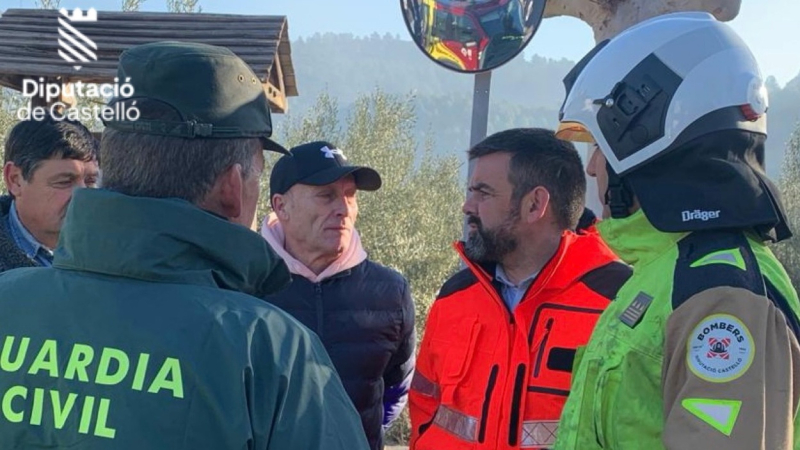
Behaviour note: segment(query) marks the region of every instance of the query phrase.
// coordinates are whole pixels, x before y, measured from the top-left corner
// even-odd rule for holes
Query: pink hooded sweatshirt
[[[314,283],[319,282],[336,274],[356,266],[367,259],[367,254],[362,245],[358,232],[354,229],[351,235],[351,241],[344,253],[319,274],[315,274],[301,262],[288,253],[285,249],[285,233],[275,213],[271,213],[262,221],[261,234],[284,261],[292,274],[300,275]]]

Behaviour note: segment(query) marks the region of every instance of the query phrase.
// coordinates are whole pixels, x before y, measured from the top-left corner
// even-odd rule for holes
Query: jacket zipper
[[[534,368],[534,377],[538,377],[540,370],[541,364],[548,339],[554,322],[554,318],[550,317],[547,321],[545,325],[545,333],[538,350]]]
[[[485,439],[486,429],[488,416],[493,390],[495,386],[498,374],[499,366],[496,364],[492,366],[486,390],[482,408],[480,426],[478,438],[479,443],[483,443]]]
[[[513,394],[510,419],[509,432],[509,445],[513,447],[517,445],[519,422],[521,414],[520,408],[521,400],[521,396],[523,392],[523,386],[525,382],[526,369],[525,364],[518,364]]]
[[[521,411],[519,411],[526,378],[526,364],[519,364],[517,371],[512,398],[509,441],[513,447],[518,439],[518,430]],[[511,367],[512,361],[513,349],[515,342],[516,325],[514,315],[504,304],[501,293],[489,282],[488,286],[498,306],[502,309],[509,321],[509,346],[507,367]],[[482,444],[485,439],[486,423],[491,395],[496,381],[498,366],[494,365],[492,370],[484,401],[479,432],[478,441]],[[537,286],[536,292],[532,291],[544,272],[544,267],[534,281],[528,288],[523,296],[523,299],[535,297],[542,289]],[[477,274],[482,274],[484,278],[483,285],[487,287],[486,280],[493,279],[482,268],[465,259],[466,264]],[[505,397],[505,391],[508,385],[506,380],[503,384],[503,396]],[[541,305],[537,310],[537,317],[539,312]],[[544,265],[549,266],[551,261]],[[532,338],[532,328],[530,337]]]
[[[321,341],[323,337],[323,315],[322,294],[322,290],[321,283],[315,283],[316,302],[317,324],[317,329],[316,331]]]

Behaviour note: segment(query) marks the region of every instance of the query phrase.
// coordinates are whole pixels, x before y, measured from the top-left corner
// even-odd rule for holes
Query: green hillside
[[[409,41],[396,36],[375,34],[367,38],[359,38],[344,34],[324,34],[292,42],[292,53],[300,94],[290,99],[289,113],[275,118],[279,133],[286,120],[296,120],[307,112],[323,91],[340,100],[340,114],[346,115],[358,94],[378,89],[391,94],[413,95],[418,119],[415,131],[420,138],[433,137],[435,152],[463,154],[469,144],[473,79],[471,75],[452,72],[431,62]],[[562,79],[575,63],[564,59],[554,60],[535,57],[528,59],[518,58],[494,71],[492,75],[489,133],[516,126],[537,126],[554,127],[557,122],[557,112],[564,95]],[[773,80],[769,80],[770,99],[767,168],[769,174],[775,178],[779,175],[786,143],[800,116],[800,75],[781,89]]]

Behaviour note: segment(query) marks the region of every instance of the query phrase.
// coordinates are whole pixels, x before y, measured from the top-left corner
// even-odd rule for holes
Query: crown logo
[[[84,14],[81,8],[75,8],[70,16],[65,8],[61,8],[59,11],[62,15],[66,17],[72,22],[97,22],[97,11],[93,8],[91,8]]]

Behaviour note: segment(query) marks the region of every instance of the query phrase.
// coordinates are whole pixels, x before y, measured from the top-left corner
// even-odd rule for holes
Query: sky
[[[367,36],[373,33],[397,35],[411,42],[400,11],[400,0],[199,0],[204,12],[265,15],[284,15],[288,17],[290,38],[307,37],[321,32],[351,33],[357,36]],[[800,74],[800,21],[800,0],[743,0],[741,12],[730,24],[750,46],[758,61],[765,76],[773,75],[781,86]],[[526,55],[536,54],[549,58],[577,61],[595,45],[589,25],[573,18],[551,18],[545,20],[525,51]],[[93,7],[99,10],[119,10],[123,0],[61,0],[61,6],[70,9],[77,7],[85,9]],[[9,8],[36,8],[36,0],[0,0],[0,11]],[[145,0],[141,10],[166,11],[166,0]]]

